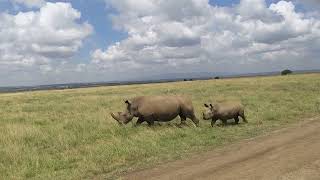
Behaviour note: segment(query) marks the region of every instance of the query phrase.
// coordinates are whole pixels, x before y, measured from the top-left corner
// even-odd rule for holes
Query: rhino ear
[[[125,103],[129,105],[131,105],[131,102],[129,100],[125,100]]]
[[[213,106],[210,102],[210,107],[213,108]]]
[[[205,102],[204,106],[208,108],[209,107]]]

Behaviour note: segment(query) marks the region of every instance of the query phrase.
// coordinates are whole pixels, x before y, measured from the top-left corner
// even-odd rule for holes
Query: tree
[[[218,76],[214,77],[214,79],[221,79],[219,78],[221,77]]]
[[[281,71],[281,75],[287,75],[292,74],[292,71],[288,69]]]

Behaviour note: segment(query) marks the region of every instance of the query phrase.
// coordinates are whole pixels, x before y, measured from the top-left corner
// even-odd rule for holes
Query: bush
[[[218,76],[214,77],[214,79],[221,79],[219,78],[221,77]]]
[[[281,75],[287,75],[292,74],[292,71],[288,69],[284,70],[281,72]]]

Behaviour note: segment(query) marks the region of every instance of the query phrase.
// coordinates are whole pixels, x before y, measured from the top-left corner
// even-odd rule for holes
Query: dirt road
[[[181,160],[161,165],[154,168],[141,171],[133,172],[124,176],[124,179],[184,179],[215,179],[219,180],[230,179],[263,179],[267,180],[276,179],[285,180],[289,179],[300,180],[320,180],[320,118],[315,118],[295,125],[285,129],[274,132],[269,135],[243,141],[226,147],[202,154],[196,155],[186,160]]]

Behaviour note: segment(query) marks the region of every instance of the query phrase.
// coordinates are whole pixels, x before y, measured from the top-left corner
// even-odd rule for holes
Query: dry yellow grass
[[[255,136],[300,120],[307,117],[320,115],[320,74],[309,74],[307,75],[300,75],[265,77],[184,82],[106,87],[15,93],[0,94],[0,179],[22,179],[26,178],[43,179],[73,179],[99,177],[103,178],[112,177],[120,172],[178,158],[183,158],[189,153],[207,150],[240,139]],[[229,100],[240,100],[245,106],[249,124],[241,124],[237,126],[218,127],[210,128],[210,122],[201,121],[201,128],[193,127],[190,120],[190,127],[180,128],[175,127],[173,122],[149,128],[145,125],[135,128],[130,124],[120,128],[108,113],[124,109],[123,99],[141,95],[156,95],[160,94],[181,94],[191,96],[194,104],[197,116],[201,119],[202,105],[210,100],[220,101]]]

